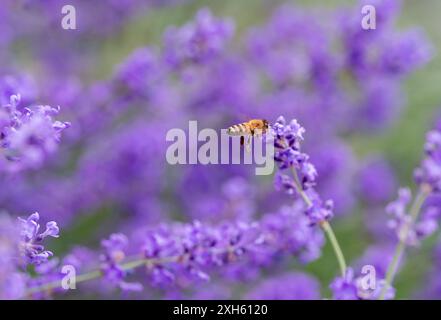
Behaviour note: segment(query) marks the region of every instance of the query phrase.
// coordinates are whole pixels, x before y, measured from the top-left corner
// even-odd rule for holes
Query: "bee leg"
[[[240,136],[240,145],[243,146],[245,142],[245,140],[244,136]]]
[[[262,132],[263,131],[260,130],[256,131],[254,137],[259,138],[259,140],[262,136]]]
[[[247,138],[246,147],[246,151],[249,153],[251,150],[250,143],[251,145],[251,137],[253,136],[249,135]]]

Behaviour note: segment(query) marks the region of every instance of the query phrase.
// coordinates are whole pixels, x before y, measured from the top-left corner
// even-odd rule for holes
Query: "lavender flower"
[[[441,187],[441,132],[435,130],[428,133],[426,137],[425,150],[426,157],[422,161],[419,167],[415,170],[414,175],[416,182],[420,185],[425,185],[431,188],[432,192],[439,192]]]
[[[333,216],[333,202],[332,200],[328,200],[324,202],[319,198],[317,194],[314,194],[315,196],[311,206],[305,211],[306,216],[308,217],[313,225],[318,224],[324,221],[330,220]]]
[[[154,94],[154,85],[161,79],[162,68],[156,53],[149,48],[141,48],[136,50],[118,67],[115,79],[116,90],[120,90],[124,92],[123,94],[130,96],[147,97],[152,94]]]
[[[165,59],[172,67],[179,67],[189,63],[202,63],[214,58],[222,52],[228,39],[232,36],[233,30],[233,25],[231,21],[218,19],[215,18],[208,9],[203,9],[198,12],[193,22],[189,23],[178,29],[174,28],[169,28],[166,33],[164,41],[165,45]]]
[[[353,271],[350,267],[346,273],[345,277],[338,277],[331,282],[330,288],[333,293],[333,298],[339,300],[354,300],[358,299],[357,291],[358,292],[356,283],[354,281],[354,275]]]
[[[126,282],[130,265],[135,266],[144,266],[149,278],[151,286],[167,291],[176,288],[185,288],[195,283],[205,283],[211,279],[210,273],[220,272],[227,276],[229,267],[240,266],[241,270],[252,270],[256,268],[266,268],[284,257],[295,256],[303,262],[314,260],[320,255],[320,250],[324,241],[322,233],[315,229],[310,228],[308,219],[301,212],[302,203],[294,207],[283,207],[280,212],[266,215],[261,221],[249,223],[239,222],[226,222],[218,226],[213,226],[196,222],[189,224],[173,224],[165,225],[155,228],[148,228],[138,234],[138,239],[129,240],[122,234],[113,234],[107,239],[102,241],[104,252],[101,258],[101,271],[106,279],[123,290],[141,290],[141,284]],[[133,258],[127,257],[127,252],[133,254]]]
[[[401,35],[391,41],[388,41],[384,47],[384,51],[381,57],[381,66],[387,73],[400,75],[411,72],[428,62],[432,55],[432,49],[429,45],[422,31],[420,30],[412,30]]]
[[[386,127],[394,121],[403,103],[400,82],[396,79],[414,70],[427,62],[431,55],[431,50],[425,38],[415,30],[401,32],[394,29],[394,24],[400,8],[399,1],[394,0],[386,1],[364,1],[360,1],[356,7],[340,12],[341,22],[340,38],[343,45],[344,69],[351,74],[361,96],[360,101],[356,97],[350,97],[348,103],[355,107],[356,113],[349,122],[354,130],[364,128],[373,132]],[[360,27],[360,10],[365,4],[372,5],[376,8],[376,30],[365,30]]]
[[[320,23],[316,21],[327,21],[327,17],[319,12],[304,9],[296,6],[283,5],[276,9],[267,25],[263,27],[253,29],[249,37],[250,53],[255,62],[270,79],[275,86],[283,87],[292,84],[301,86],[310,81],[313,86],[322,89],[330,88],[339,69],[339,62],[335,55],[329,48],[331,44],[331,34],[327,31],[324,23]],[[307,18],[312,15],[318,18],[312,22]]]
[[[307,201],[308,206],[305,212],[313,225],[326,221],[332,218],[333,201],[329,200],[323,202],[317,192],[313,189],[317,176],[317,172],[313,164],[309,162],[309,156],[300,150],[300,143],[303,139],[304,128],[300,126],[296,120],[292,120],[287,126],[284,117],[279,117],[272,128],[274,137],[275,153],[274,158],[281,170],[289,168],[292,170],[294,177],[278,172],[276,176],[276,188],[284,190],[290,194],[294,194],[298,197],[307,197]]]
[[[71,125],[67,122],[54,121],[52,118],[60,110],[47,106],[38,106],[19,110],[20,95],[13,95],[10,99],[10,103],[0,107],[0,152],[0,164],[8,170],[16,171],[24,168],[41,166],[43,159],[49,154],[55,151],[62,131]]]
[[[437,166],[439,149],[439,144],[441,140],[441,135],[435,130],[428,133],[425,148],[426,157],[415,171],[414,175],[419,188],[418,193],[413,202],[412,206],[407,215],[406,208],[411,199],[410,189],[400,189],[399,194],[399,198],[395,201],[388,205],[387,210],[393,217],[389,222],[389,226],[394,230],[398,237],[399,241],[391,264],[388,269],[386,280],[387,287],[383,288],[380,298],[384,298],[393,281],[396,271],[396,267],[403,255],[406,245],[418,245],[421,240],[435,232],[438,228],[438,223],[441,213],[438,207],[433,199],[425,205],[425,202],[429,196],[436,199],[438,194],[439,175]],[[423,211],[421,215],[419,211]]]
[[[330,286],[333,293],[333,298],[339,300],[376,300],[380,295],[381,290],[384,286],[384,280],[376,281],[375,289],[363,288],[363,275],[356,276],[352,268],[348,268],[345,277],[338,277],[334,279]],[[395,290],[391,287],[389,287],[386,294],[385,299],[392,299],[395,295]]]
[[[394,230],[399,240],[405,242],[406,244],[415,246],[423,239],[434,233],[438,228],[438,221],[441,214],[439,208],[432,206],[425,208],[418,221],[413,221],[413,218],[407,213],[407,207],[411,199],[411,194],[409,189],[400,189],[398,199],[392,202],[387,206],[386,210],[392,217],[388,223],[389,228]],[[407,237],[408,238],[404,239],[406,231]]]
[[[27,268],[28,264],[33,264],[37,273],[41,275],[47,272],[49,264],[53,266],[58,265],[58,259],[48,259],[54,254],[44,248],[43,241],[46,237],[58,237],[59,230],[56,223],[52,221],[47,223],[45,232],[39,233],[39,214],[35,213],[29,216],[26,220],[21,218],[14,220],[3,212],[0,217],[0,298],[5,299],[18,299],[24,296],[29,288],[40,281],[46,284],[55,278],[43,277],[35,279],[25,272]],[[55,279],[60,279],[60,272],[58,278]]]
[[[125,235],[121,234],[112,234],[109,238],[102,241],[101,244],[105,251],[101,258],[101,270],[104,275],[105,279],[109,280],[113,285],[117,285],[121,290],[126,291],[141,291],[143,288],[141,284],[137,283],[130,283],[123,280],[128,273],[119,265],[125,258],[125,253],[124,251],[128,245],[128,240]]]
[[[25,219],[19,218],[20,226],[20,233],[21,241],[20,246],[22,251],[22,255],[26,257],[26,262],[38,265],[47,261],[49,257],[53,256],[52,252],[44,249],[42,242],[47,236],[58,238],[59,229],[55,221],[51,221],[46,224],[46,230],[39,234],[40,227],[39,220],[40,218],[37,212]]]
[[[393,30],[395,19],[399,10],[399,4],[401,1],[394,0],[386,1],[368,1],[362,0],[354,10],[349,10],[346,14],[342,15],[343,27],[345,31],[343,34],[343,41],[348,54],[348,62],[352,71],[358,74],[362,73],[366,75],[368,74],[377,73],[403,74],[417,67],[426,61],[430,55],[430,49],[425,39],[420,35],[418,36],[415,31],[400,33]],[[376,19],[377,27],[375,31],[353,27],[360,22],[358,13],[361,7],[367,4],[375,6],[377,15]],[[375,56],[372,53],[377,52]]]

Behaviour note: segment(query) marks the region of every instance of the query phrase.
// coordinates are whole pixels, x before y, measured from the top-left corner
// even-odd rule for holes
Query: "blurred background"
[[[60,26],[62,1],[7,1],[0,3],[0,66],[2,102],[8,101],[10,94],[21,93],[23,105],[36,103],[62,107],[58,118],[72,123],[72,127],[65,131],[58,150],[47,156],[47,161],[15,175],[2,174],[0,185],[0,207],[12,214],[22,216],[38,210],[47,220],[54,219],[61,225],[61,237],[50,242],[50,249],[62,258],[78,245],[98,250],[101,238],[120,231],[135,238],[140,225],[152,226],[169,221],[191,221],[195,219],[210,223],[231,219],[254,220],[291,202],[288,196],[274,190],[272,177],[255,177],[253,166],[170,166],[165,161],[165,133],[172,128],[187,128],[189,120],[197,120],[201,126],[221,129],[248,119],[261,117],[273,121],[280,115],[298,119],[306,128],[306,149],[319,173],[318,191],[335,201],[335,230],[347,259],[354,262],[373,246],[394,243],[386,227],[387,217],[382,208],[395,197],[399,186],[413,186],[412,173],[422,156],[425,133],[441,122],[441,57],[440,0],[413,1],[388,1],[363,1],[377,6],[377,30],[362,33],[360,26],[360,5],[352,1],[171,0],[167,1],[70,1],[76,8],[78,30],[63,30]],[[428,275],[434,268],[433,251],[440,237],[433,235],[419,249],[413,249],[396,281],[397,298],[419,297],[428,282]],[[326,243],[319,258],[305,265],[289,260],[280,271],[302,270],[319,280],[323,297],[330,297],[329,284],[339,271],[331,248]],[[188,49],[188,36],[199,32],[200,40],[196,48]],[[230,296],[239,297],[251,287],[245,280]],[[252,281],[262,281],[274,275],[269,270],[257,274]],[[84,292],[76,292],[63,297],[97,297]],[[219,280],[220,285],[230,286],[227,280]]]

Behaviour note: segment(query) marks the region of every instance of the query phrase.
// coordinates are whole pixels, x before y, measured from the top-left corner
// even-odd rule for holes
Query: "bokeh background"
[[[155,56],[140,58],[139,67],[124,71],[124,63],[137,48],[164,46],[164,32],[171,26],[181,26],[192,20],[201,8],[209,8],[215,17],[229,17],[234,23],[234,32],[225,50],[246,60],[246,39],[253,28],[267,24],[275,10],[288,3],[299,10],[306,32],[317,23],[330,23],[303,9],[333,12],[344,7],[357,8],[353,1],[294,1],[226,0],[222,1],[189,0],[185,1],[118,1],[97,1],[85,6],[86,1],[68,2],[77,6],[78,30],[66,31],[59,27],[59,8],[63,1],[50,1],[54,6],[18,1],[6,1],[0,14],[3,37],[0,56],[2,75],[2,90],[22,89],[23,103],[41,103],[61,106],[59,118],[72,122],[72,127],[64,135],[58,151],[41,167],[14,176],[4,175],[0,184],[0,207],[12,214],[22,216],[34,211],[61,224],[61,237],[50,242],[49,247],[58,256],[67,255],[77,244],[98,250],[100,239],[113,232],[120,231],[131,234],[140,223],[152,225],[168,220],[189,221],[195,218],[210,222],[219,219],[252,219],[277,209],[275,203],[288,203],[290,199],[273,191],[272,177],[257,178],[252,175],[252,168],[169,167],[165,162],[165,132],[172,127],[185,127],[188,120],[197,119],[207,127],[221,128],[252,117],[256,101],[240,93],[247,90],[253,97],[255,88],[247,83],[255,81],[237,71],[234,58],[229,70],[225,64],[215,74],[220,87],[208,92],[206,87],[214,86],[208,79],[213,77],[198,70],[173,74],[167,85],[155,86],[156,94],[135,86],[156,82]],[[256,95],[272,107],[271,112],[256,108],[256,114],[276,119],[278,115],[305,118],[306,140],[314,141],[306,147],[322,176],[331,175],[323,192],[329,195],[338,194],[336,209],[342,209],[332,223],[348,261],[355,261],[371,244],[389,241],[384,232],[372,232],[371,221],[388,221],[381,208],[395,197],[398,185],[413,186],[412,173],[422,156],[425,133],[436,124],[441,104],[441,31],[439,17],[441,2],[436,0],[404,1],[392,28],[396,33],[416,27],[425,34],[430,48],[430,56],[413,69],[392,79],[402,87],[391,101],[399,105],[389,120],[377,127],[374,115],[370,120],[372,127],[358,124],[353,128],[339,124],[357,121],[347,116],[346,101],[337,95],[327,102],[336,108],[317,120],[317,133],[297,100],[292,107],[287,101],[300,97],[298,92],[273,101],[262,94],[266,85],[258,86]],[[397,298],[414,298],[427,283],[427,276],[433,267],[433,252],[439,238],[436,234],[412,251],[396,281]],[[329,284],[338,272],[338,266],[331,248],[326,244],[320,258],[304,266],[292,260],[283,270],[304,270],[320,280],[323,297],[330,297]],[[370,188],[387,189],[378,198],[368,202],[362,194],[360,173],[373,157],[379,161],[380,173],[369,170],[364,180],[375,179]],[[241,208],[223,216],[216,208],[231,200],[232,196]],[[59,298],[98,297],[86,292],[76,292]],[[290,83],[273,85],[269,91],[280,93]],[[188,88],[181,84],[199,78],[194,87]],[[257,38],[264,43],[268,34],[257,32]],[[370,79],[368,75],[359,79],[361,88]],[[136,79],[138,70],[143,77],[153,74],[152,79]],[[327,60],[327,51],[326,47],[319,59]],[[331,19],[329,32],[338,27]],[[359,102],[376,103],[372,97]],[[325,96],[330,88],[318,88]],[[270,276],[264,273],[256,282]],[[335,179],[346,186],[332,184]],[[287,104],[278,110],[279,101]],[[336,53],[331,59],[344,57]],[[210,65],[211,61],[198,63]],[[323,160],[328,155],[333,159]]]

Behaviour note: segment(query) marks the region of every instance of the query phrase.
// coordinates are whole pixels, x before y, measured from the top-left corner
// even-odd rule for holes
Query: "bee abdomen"
[[[248,134],[249,131],[246,123],[242,123],[240,124],[234,125],[230,127],[227,129],[227,133],[230,135],[236,136],[241,135]]]

